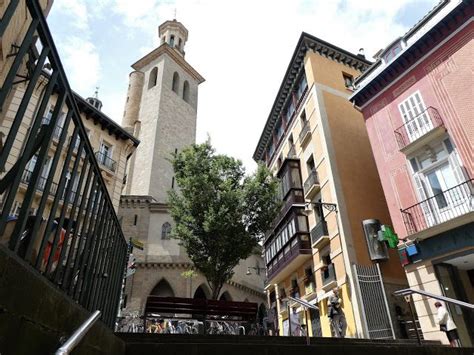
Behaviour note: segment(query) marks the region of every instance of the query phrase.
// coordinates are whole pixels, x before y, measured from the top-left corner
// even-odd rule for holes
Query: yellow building
[[[392,296],[392,291],[406,287],[406,280],[396,252],[386,250],[386,245],[375,240],[378,221],[371,221],[366,233],[362,224],[364,220],[377,219],[383,224],[390,225],[390,218],[384,198],[361,113],[354,109],[348,99],[352,91],[352,80],[370,65],[363,55],[355,55],[303,32],[299,40],[254,154],[255,161],[263,161],[281,180],[282,209],[267,234],[264,242],[267,279],[266,291],[270,308],[278,315],[278,327],[280,335],[287,335],[289,331],[288,311],[298,317],[301,324],[309,323],[307,327],[313,336],[331,336],[331,329],[327,315],[327,298],[333,287],[339,286],[346,320],[348,337],[392,338],[401,334],[394,314],[405,307],[402,301]],[[300,298],[318,306],[320,311],[306,311],[288,300],[287,296]],[[373,249],[374,245],[382,252],[379,256]],[[376,282],[370,290],[369,279]]]

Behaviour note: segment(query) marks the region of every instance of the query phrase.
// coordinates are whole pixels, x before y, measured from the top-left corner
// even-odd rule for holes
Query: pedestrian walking
[[[457,331],[457,328],[450,315],[446,307],[440,302],[438,301],[434,304],[437,309],[437,321],[440,327],[440,331],[445,332],[450,343],[451,347],[457,347],[459,338]]]
[[[329,295],[328,300],[328,316],[335,335],[336,337],[340,338],[344,338],[345,336],[347,325],[344,313],[341,305],[342,301],[339,295],[339,290],[336,286]]]

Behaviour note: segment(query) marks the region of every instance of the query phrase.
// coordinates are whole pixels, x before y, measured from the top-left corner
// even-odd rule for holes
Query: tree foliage
[[[172,234],[185,248],[196,269],[204,274],[212,291],[212,298],[217,299],[223,284],[233,276],[233,269],[241,260],[250,256],[274,218],[280,206],[277,197],[278,183],[265,166],[259,165],[256,172],[250,176],[245,176],[245,170],[240,161],[230,157],[216,154],[210,143],[208,142],[187,148],[173,156],[172,162],[179,191],[169,191],[169,204],[175,224]]]

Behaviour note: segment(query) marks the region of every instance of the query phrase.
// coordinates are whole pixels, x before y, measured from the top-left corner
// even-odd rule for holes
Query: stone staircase
[[[356,339],[310,338],[310,345],[306,345],[306,339],[302,337],[272,337],[250,336],[175,335],[169,334],[163,335],[157,334],[115,333],[126,343],[126,355],[149,355],[153,354],[166,355],[252,355],[307,355],[311,354],[346,355],[445,355],[474,355],[474,348],[450,348],[435,342],[426,342],[420,346],[416,342],[408,340],[380,340]]]

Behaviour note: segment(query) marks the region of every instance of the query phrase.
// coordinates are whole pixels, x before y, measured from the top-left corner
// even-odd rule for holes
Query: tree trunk
[[[211,297],[212,300],[217,300],[218,298],[223,285],[223,283],[218,281],[211,281],[210,284],[212,292]]]

